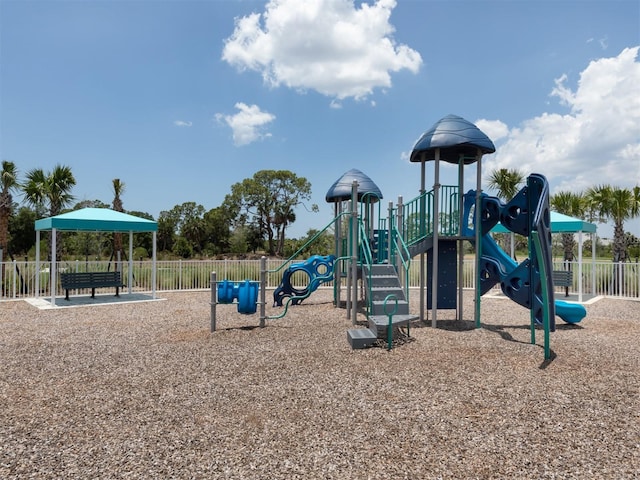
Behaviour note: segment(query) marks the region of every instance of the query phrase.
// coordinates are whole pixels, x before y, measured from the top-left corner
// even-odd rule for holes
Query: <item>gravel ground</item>
[[[541,330],[536,345],[530,345],[529,312],[507,299],[482,299],[483,329],[473,329],[473,322],[448,320],[453,312],[439,312],[439,329],[415,326],[408,341],[389,352],[382,348],[350,350],[345,334],[351,326],[344,310],[333,308],[330,292],[323,290],[260,330],[257,315],[239,315],[231,305],[218,305],[218,332],[209,333],[209,292],[162,294],[162,301],[40,310],[25,302],[0,303],[0,478],[417,479],[561,478],[574,479],[640,479],[640,302],[604,299],[587,306],[588,316],[577,327],[560,324],[550,340],[554,359],[544,362]],[[467,317],[473,313],[472,293],[464,293]]]

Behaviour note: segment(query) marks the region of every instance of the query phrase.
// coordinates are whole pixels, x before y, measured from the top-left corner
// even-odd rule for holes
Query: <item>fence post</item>
[[[15,259],[12,261],[13,269],[13,281],[12,283],[13,293],[12,297],[15,299],[17,296],[17,291],[16,293],[17,287],[17,263]]]
[[[265,312],[266,304],[266,256],[262,256],[260,260],[260,317],[259,322],[260,328],[265,328],[266,310]]]
[[[624,294],[624,277],[623,273],[624,269],[624,262],[619,261],[618,264],[618,286],[619,284],[618,292],[618,296],[623,298]]]
[[[212,332],[216,331],[216,316],[217,294],[217,282],[216,271],[211,272],[210,281],[211,289],[211,293],[210,310],[211,308],[210,317],[210,323],[211,321],[210,331]]]

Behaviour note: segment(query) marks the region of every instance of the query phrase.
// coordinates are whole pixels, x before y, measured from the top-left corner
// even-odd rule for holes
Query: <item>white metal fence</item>
[[[260,260],[199,260],[195,261],[156,261],[156,292],[210,289],[210,273],[215,271],[219,280],[239,281],[259,279]],[[598,295],[625,298],[640,298],[640,263],[589,262],[582,264],[581,289],[584,295]],[[40,296],[45,297],[51,295],[50,262],[40,262],[40,271],[36,272],[36,262],[22,261],[0,263],[0,301]],[[125,283],[129,277],[129,263],[123,262],[117,266],[115,262],[83,261],[57,262],[57,272],[74,272],[120,270]],[[142,293],[152,291],[152,261],[138,261],[132,263],[132,279],[131,291]],[[285,267],[281,260],[267,260],[267,288],[276,288],[280,283]],[[580,286],[577,262],[554,262],[554,270],[573,270],[573,284],[569,289],[570,293],[577,293]],[[462,281],[464,288],[473,288],[475,281],[475,263],[473,259],[465,260]],[[419,287],[419,262],[413,260],[408,282],[411,288]],[[297,287],[304,287],[309,278],[302,272],[297,272],[292,278],[292,284]],[[36,275],[39,275],[39,292],[36,292]],[[332,287],[332,282],[324,283],[321,288]],[[56,291],[59,296],[61,292],[58,278]],[[564,288],[558,287],[556,292],[563,292]],[[102,289],[103,294],[114,289]]]

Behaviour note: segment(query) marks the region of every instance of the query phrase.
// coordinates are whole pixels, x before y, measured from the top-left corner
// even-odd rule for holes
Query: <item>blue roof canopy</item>
[[[461,117],[450,114],[440,120],[421,136],[414,146],[410,158],[410,162],[421,162],[423,153],[426,161],[434,160],[436,150],[440,151],[440,160],[457,165],[462,159],[465,165],[475,163],[478,158],[478,149],[482,155],[496,152],[493,143],[477,126]]]
[[[71,231],[97,231],[120,232],[150,232],[157,231],[157,222],[127,214],[104,208],[84,208],[59,215],[38,220],[34,223],[36,231],[48,231],[53,229]]]
[[[565,215],[557,212],[550,211],[551,231],[553,233],[573,233],[580,232],[595,233],[597,228],[595,224],[576,218]],[[491,231],[494,233],[509,233],[509,230],[500,223],[498,223]]]
[[[346,172],[331,186],[326,194],[325,199],[328,203],[332,203],[349,200],[351,199],[353,181],[358,181],[357,190],[358,201],[362,201],[364,194],[371,194],[370,201],[382,200],[383,196],[378,186],[365,174],[361,171],[355,168]]]

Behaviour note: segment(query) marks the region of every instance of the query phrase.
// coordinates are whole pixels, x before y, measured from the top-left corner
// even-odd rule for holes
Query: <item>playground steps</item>
[[[373,315],[368,318],[369,330],[374,331],[378,338],[387,338],[387,331],[389,323],[389,319],[388,315]],[[412,321],[417,320],[420,316],[408,314],[404,314],[402,315],[393,315],[392,320],[392,327],[394,330],[400,327],[405,327]]]
[[[363,276],[367,301],[370,306],[368,320],[368,328],[350,329],[347,333],[347,339],[353,349],[367,348],[380,339],[387,340],[389,321],[389,314],[395,310],[391,318],[393,338],[395,338],[400,327],[407,326],[409,322],[420,317],[409,314],[409,306],[394,266],[386,264],[377,264],[368,266],[364,266],[365,270]],[[384,299],[391,294],[395,295],[398,301],[396,309],[396,300],[389,300],[386,306],[388,311],[385,312]]]
[[[378,339],[387,340],[389,321],[388,315],[371,315],[368,320],[369,328],[350,329],[347,333],[347,339],[352,349],[361,349],[369,347]],[[396,315],[392,316],[392,339],[396,338],[400,327],[406,327],[410,322],[419,318],[419,316],[407,314],[405,315]]]
[[[372,345],[377,339],[377,334],[367,328],[359,328],[357,329],[349,329],[347,332],[347,339],[352,349],[363,349],[368,347]]]
[[[369,315],[385,315],[392,312],[395,309],[394,315],[403,315],[409,313],[409,306],[394,265],[385,264],[375,264],[368,266],[364,266],[365,270],[363,278],[365,284],[366,300],[370,307]],[[391,300],[387,302],[387,312],[384,311],[384,299],[391,294],[395,295],[397,299],[397,310],[395,306],[395,300]]]

